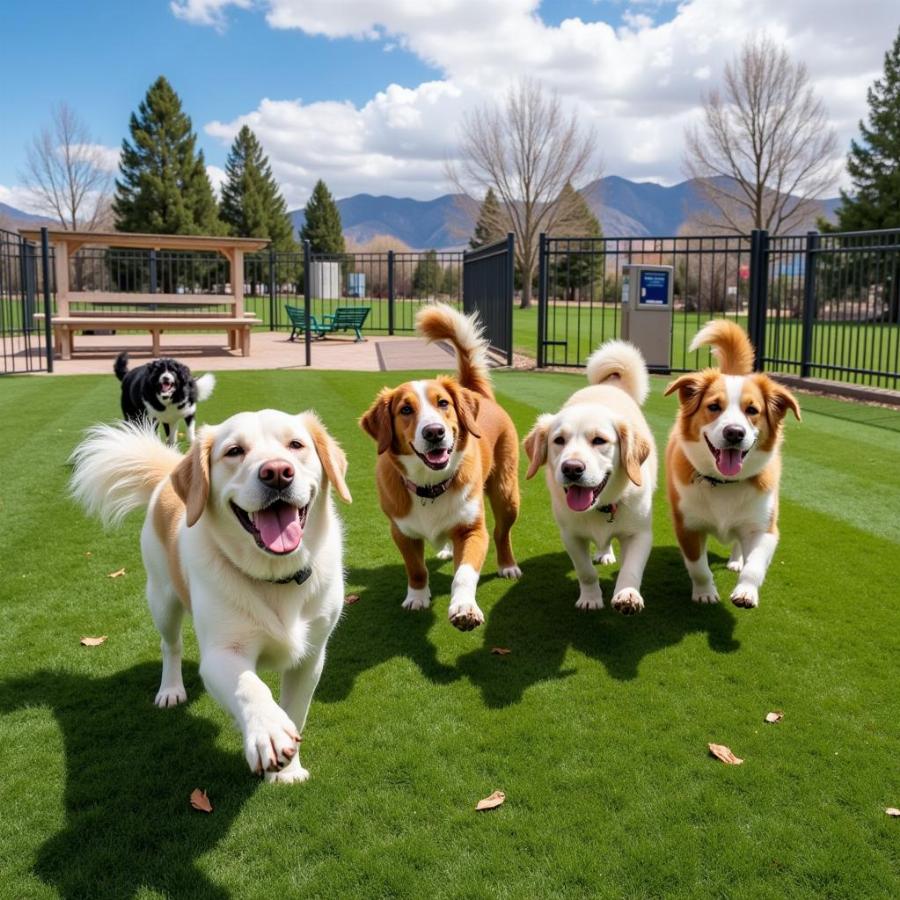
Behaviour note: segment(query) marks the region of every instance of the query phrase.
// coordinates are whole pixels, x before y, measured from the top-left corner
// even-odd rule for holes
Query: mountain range
[[[413,249],[449,249],[465,245],[474,228],[474,210],[461,203],[458,195],[448,194],[429,200],[358,194],[337,201],[345,234],[354,244],[365,244],[377,235],[387,235],[398,239]],[[686,221],[709,206],[696,180],[688,180],[672,186],[665,186],[650,182],[636,182],[617,176],[608,176],[590,183],[581,191],[607,236],[674,236]],[[49,223],[53,221],[0,203],[0,228],[4,222],[15,227]],[[822,215],[833,220],[840,198],[820,200]],[[290,212],[294,226],[299,230],[305,218],[303,209]]]

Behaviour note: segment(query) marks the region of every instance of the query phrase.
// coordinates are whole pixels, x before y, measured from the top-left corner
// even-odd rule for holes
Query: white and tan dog
[[[667,486],[675,531],[692,584],[692,599],[699,603],[716,603],[719,599],[707,558],[706,543],[709,533],[726,543],[734,542],[728,568],[742,573],[730,598],[737,607],[752,608],[759,604],[759,592],[778,542],[778,494],[781,466],[780,451],[784,418],[790,409],[799,420],[800,409],[792,393],[762,373],[753,373],[754,350],[744,330],[729,320],[716,320],[707,324],[692,340],[690,351],[710,344],[720,366],[681,376],[667,386],[666,395],[678,391],[681,406],[667,446]]]
[[[588,360],[587,373],[591,386],[577,391],[556,414],[542,414],[524,442],[530,463],[526,478],[532,478],[542,464],[547,463],[546,479],[563,543],[575,567],[581,591],[576,606],[582,609],[602,609],[603,596],[589,550],[592,541],[603,551],[602,562],[615,562],[610,540],[618,538],[623,555],[611,607],[626,615],[642,611],[641,581],[652,544],[652,495],[656,485],[657,459],[654,440],[640,408],[648,393],[648,376],[645,361],[635,346],[623,341],[610,341],[600,347]]]
[[[326,643],[343,609],[342,529],[329,493],[330,484],[346,502],[351,499],[345,483],[346,457],[316,416],[267,410],[237,414],[219,425],[203,427],[186,457],[161,443],[148,428],[129,423],[95,426],[73,454],[72,495],[107,523],[119,523],[130,510],[148,505],[141,538],[150,612],[162,637],[163,674],[155,703],[162,708],[186,701],[181,669],[183,612],[192,612],[201,656],[200,673],[210,694],[233,715],[241,731],[249,768],[274,782],[301,782],[310,774],[301,765],[297,746],[324,663]],[[282,674],[280,705],[256,672],[258,666],[276,670]]]

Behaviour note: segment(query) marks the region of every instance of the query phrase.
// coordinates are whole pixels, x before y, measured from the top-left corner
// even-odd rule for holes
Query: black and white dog
[[[129,421],[149,420],[155,424],[161,423],[169,443],[173,445],[177,443],[177,421],[184,418],[189,442],[194,443],[196,404],[210,397],[215,385],[215,377],[210,372],[195,380],[188,367],[171,358],[163,357],[129,371],[127,352],[123,351],[117,358],[114,365],[114,372],[122,384],[121,406],[124,418]]]

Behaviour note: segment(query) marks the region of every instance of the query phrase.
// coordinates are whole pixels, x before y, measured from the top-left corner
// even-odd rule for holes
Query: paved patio
[[[444,342],[429,344],[418,338],[406,336],[369,336],[363,343],[334,338],[312,342],[312,368],[327,370],[376,371],[394,371],[418,369],[451,371],[456,367],[452,346]],[[305,368],[305,351],[303,342],[289,342],[287,332],[253,332],[250,357],[242,357],[238,351],[229,350],[222,335],[197,333],[164,335],[162,352],[185,362],[197,371]],[[125,348],[136,365],[152,359],[149,335],[77,335],[74,357],[70,361],[54,360],[54,374],[105,374],[111,373],[114,357]]]

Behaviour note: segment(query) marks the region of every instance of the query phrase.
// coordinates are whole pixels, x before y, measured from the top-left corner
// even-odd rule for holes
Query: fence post
[[[542,368],[546,366],[545,349],[545,339],[547,304],[547,235],[542,232],[539,236],[539,262],[538,285],[537,351],[537,367]]]
[[[21,286],[24,303],[23,330],[29,334],[33,329],[32,325],[35,308],[36,282],[36,258],[35,249],[31,242],[22,240],[20,247],[20,254]]]
[[[504,300],[507,311],[507,365],[513,367],[513,323],[515,256],[515,240],[513,232],[508,232],[507,237],[506,262],[506,269],[505,273],[507,288]]]
[[[311,287],[312,282],[311,263],[311,251],[310,242],[308,239],[303,241],[304,261],[304,294],[305,322],[305,363],[307,367],[311,367],[311,328],[310,324],[312,308]]]
[[[155,249],[151,249],[149,252],[149,291],[152,295],[158,292],[158,280],[157,257],[157,253]]]
[[[763,229],[754,229],[751,233],[749,288],[748,332],[755,349],[754,371],[762,371],[764,366],[765,348],[765,332],[768,290],[768,232]]]
[[[395,317],[394,276],[394,266],[395,258],[393,250],[388,250],[387,255],[387,264],[388,268],[387,277],[388,311],[388,331],[389,335],[394,335],[395,327]]]
[[[53,351],[51,317],[52,313],[49,255],[48,227],[41,227],[42,269],[44,304],[44,316],[45,346],[47,362],[47,373],[53,373]]]
[[[806,249],[804,259],[804,291],[802,316],[801,377],[809,377],[816,303],[815,284],[816,251],[819,247],[819,233],[815,231],[807,231]]]
[[[276,310],[275,301],[276,282],[275,265],[275,250],[270,246],[269,253],[269,269],[268,273],[269,287],[269,326],[270,330],[275,330],[275,314]]]

